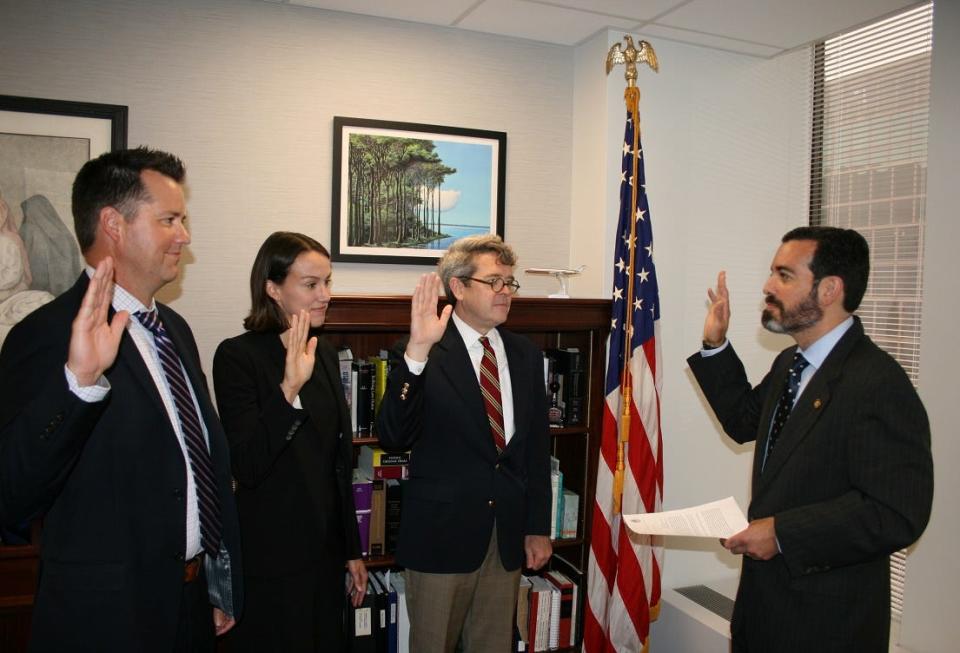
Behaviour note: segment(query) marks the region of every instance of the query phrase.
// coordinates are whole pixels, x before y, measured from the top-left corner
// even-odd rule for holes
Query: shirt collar
[[[112,301],[112,307],[117,311],[127,310],[131,316],[140,311],[146,312],[155,310],[156,306],[156,301],[152,298],[150,307],[145,306],[136,298],[119,284],[114,283],[114,289]],[[86,264],[85,270],[89,278],[92,278],[96,268]]]
[[[848,318],[836,326],[808,347],[809,348],[799,350],[812,367],[819,369],[826,358],[842,337],[854,323],[854,318],[850,315]]]
[[[458,316],[455,310],[452,314],[453,321],[465,345],[468,349],[474,346],[481,346],[478,341],[484,335],[474,329]],[[494,327],[486,335],[494,348],[498,347],[500,343],[500,335]]]

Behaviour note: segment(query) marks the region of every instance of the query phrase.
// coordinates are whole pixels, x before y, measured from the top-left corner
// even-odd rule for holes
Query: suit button
[[[174,557],[177,561],[182,562],[184,562],[185,558],[185,554],[182,552],[178,552]]]
[[[183,491],[179,488],[175,488],[172,493],[174,498],[178,500],[182,500],[183,496]]]
[[[488,506],[490,507],[494,507],[495,505],[495,501],[493,500],[489,500],[488,502]]]
[[[63,422],[64,418],[64,413],[60,411],[55,417],[52,423],[57,424],[59,424]]]

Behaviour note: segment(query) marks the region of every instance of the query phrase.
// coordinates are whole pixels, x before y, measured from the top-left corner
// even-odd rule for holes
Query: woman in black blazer
[[[365,594],[367,575],[361,556],[352,490],[352,432],[334,348],[318,335],[330,299],[331,265],[328,250],[307,235],[278,231],[267,238],[259,250],[251,274],[252,309],[244,322],[247,332],[222,342],[215,353],[213,372],[219,412],[229,440],[242,537],[246,599],[244,614],[233,631],[231,651],[344,651],[342,620],[345,590],[358,605]],[[349,572],[345,589],[344,566]]]

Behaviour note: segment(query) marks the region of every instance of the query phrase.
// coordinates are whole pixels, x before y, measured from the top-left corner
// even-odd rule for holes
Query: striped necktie
[[[172,395],[183,434],[197,491],[202,547],[206,553],[214,556],[218,554],[221,533],[220,502],[210,457],[201,424],[176,347],[167,334],[156,310],[134,313],[144,327],[153,333],[160,361]]]
[[[500,385],[497,361],[495,353],[487,337],[483,335],[480,340],[484,350],[480,365],[480,385],[492,434],[498,453],[502,451],[506,446],[504,423],[502,409]]]

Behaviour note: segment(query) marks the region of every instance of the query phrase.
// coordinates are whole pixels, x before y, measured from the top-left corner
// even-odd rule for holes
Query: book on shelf
[[[388,602],[388,594],[385,588],[381,584],[376,572],[368,574],[368,586],[372,586],[374,590],[374,602],[373,627],[377,653],[387,653],[388,626],[387,624]]]
[[[409,638],[410,624],[406,596],[405,575],[401,572],[393,571],[389,573],[391,584],[395,590],[397,595],[397,653],[410,653],[409,648]]]
[[[348,409],[351,405],[352,399],[352,369],[353,355],[351,349],[346,346],[338,348],[338,353],[339,369],[341,384],[348,407]],[[355,426],[351,431],[355,433]]]
[[[397,479],[389,479],[385,480],[386,490],[385,540],[386,552],[389,555],[395,554],[398,542],[402,509],[402,492],[403,482]]]
[[[365,360],[353,360],[352,365],[352,384],[351,419],[355,426],[354,433],[356,437],[370,437],[372,428],[373,418],[372,404],[373,400],[373,365]]]
[[[369,555],[370,519],[371,515],[373,486],[372,481],[357,470],[354,470],[352,483],[355,508],[361,547],[361,554],[365,557]]]
[[[359,449],[357,468],[371,479],[404,479],[408,477],[408,465],[410,458],[409,452],[393,453],[388,453],[375,446],[365,445]]]
[[[584,604],[582,588],[584,575],[581,569],[575,566],[562,555],[554,554],[551,559],[551,566],[552,570],[560,573],[572,583],[571,606],[571,638],[575,645],[580,635],[579,627],[583,619]]]
[[[562,517],[561,524],[560,539],[573,539],[577,537],[578,533],[579,509],[579,495],[568,489],[564,489],[562,501]]]
[[[517,602],[516,619],[517,635],[520,642],[525,643],[529,641],[529,613],[530,591],[532,585],[528,577],[521,575],[519,585]]]
[[[384,588],[387,594],[388,601],[387,616],[387,642],[386,647],[387,653],[398,653],[398,596],[396,590],[393,585],[390,571],[382,571],[378,570],[375,573],[380,583]]]
[[[560,470],[560,461],[556,457],[550,456],[551,472],[551,515],[550,538],[559,540],[562,521],[563,511],[563,474]]]
[[[530,617],[528,649],[536,652],[548,650],[550,645],[553,586],[541,576],[530,576],[532,586],[530,592],[531,599],[530,608]]]
[[[350,644],[351,653],[377,653],[375,617],[375,590],[373,584],[368,581],[366,593],[360,606],[353,607],[349,594],[345,600],[345,609],[344,628],[347,640]]]
[[[389,366],[387,358],[382,350],[379,356],[372,356],[367,359],[373,367],[373,394],[372,399],[373,413],[375,416],[379,409],[380,403],[385,392],[387,380],[389,373]]]
[[[573,597],[574,591],[574,584],[565,576],[560,571],[544,571],[544,576],[559,592],[558,609],[558,626],[559,630],[558,639],[558,646],[567,647],[575,645],[572,636],[572,621],[574,613]],[[557,595],[553,595],[556,600]]]
[[[371,484],[372,485],[370,519],[369,550],[369,556],[382,556],[386,554],[385,537],[386,501],[385,484],[384,479],[372,479]]]

